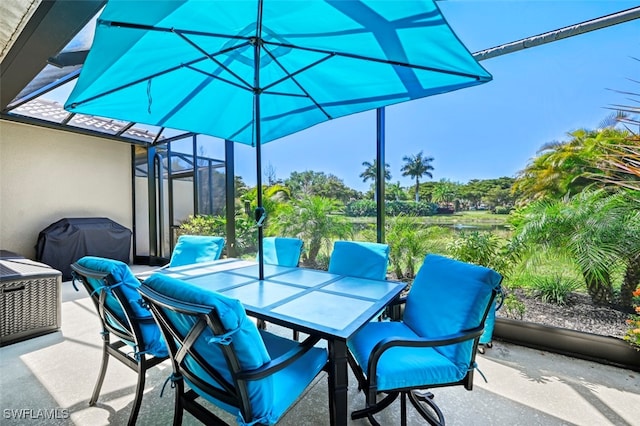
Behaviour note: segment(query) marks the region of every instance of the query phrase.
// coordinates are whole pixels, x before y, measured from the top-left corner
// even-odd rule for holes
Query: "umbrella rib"
[[[274,56],[269,51],[265,49],[265,50],[279,66],[287,75],[263,87],[263,90],[267,90],[272,87],[290,78],[294,80],[293,77],[329,59],[335,55],[330,54],[292,73],[289,73]],[[296,80],[296,84],[298,84]]]
[[[212,55],[207,52],[183,34],[181,30],[173,30],[171,31],[181,38],[201,53],[207,57],[238,80],[248,88],[251,88],[251,85],[241,77],[226,66]],[[217,55],[243,47],[249,45],[249,42],[246,42],[239,45],[216,53]]]
[[[114,88],[99,94],[71,104],[70,107],[73,108],[99,98],[127,88],[156,77],[173,72],[183,67],[196,71],[221,80],[241,88],[249,90],[253,90],[253,88],[246,82],[236,75],[225,66],[213,58],[211,55],[203,51],[201,52],[207,56],[203,58],[198,58],[193,60],[164,70],[128,83]],[[191,65],[204,61],[206,59],[212,59],[221,67],[226,70],[237,78],[243,83],[247,85],[246,87],[225,79],[221,77],[212,75],[196,68]],[[241,47],[248,45],[248,43],[244,43],[244,44],[215,53],[218,54],[223,54]]]
[[[246,87],[243,85],[224,78],[194,67],[186,65],[185,67],[196,72],[203,74],[207,76],[224,82],[244,90],[250,91],[254,90],[250,87]]]
[[[294,82],[299,89],[304,93],[305,97],[309,98],[318,109],[329,119],[333,118],[309,93],[297,80],[295,76],[327,60],[333,57],[334,55],[330,53],[326,56],[294,72],[290,73],[272,53],[271,51],[265,48],[264,50],[281,69],[286,75],[286,76],[264,87],[263,91],[278,84],[283,81],[289,79]],[[292,94],[289,96],[302,96]],[[276,91],[271,94],[277,93]]]
[[[348,58],[393,65],[404,67],[436,72],[470,78],[477,80],[483,80],[483,77],[473,74],[465,73],[453,70],[448,70],[403,62],[392,60],[388,60],[343,52],[330,51],[323,49],[303,47],[287,43],[281,43],[268,41],[264,41],[264,44],[272,45],[318,53],[329,54]]]
[[[158,27],[150,25],[139,24],[117,21],[98,20],[98,24],[125,28],[130,29],[137,29],[145,31],[166,32],[174,32],[179,31],[184,34],[213,37],[217,38],[247,40],[251,37],[246,36],[223,34],[201,31],[182,29],[176,30],[175,28],[163,27]]]
[[[153,74],[145,76],[133,81],[114,88],[101,93],[73,103],[69,105],[70,108],[74,108],[80,105],[127,88],[162,75],[170,73],[179,69],[204,60],[206,58],[200,58],[175,66]]]
[[[298,94],[282,92],[272,91],[264,91],[261,93],[269,95],[285,96],[294,97],[304,98],[308,98],[310,97],[306,94]],[[327,115],[329,119],[331,117]],[[322,109],[320,106],[318,108]]]

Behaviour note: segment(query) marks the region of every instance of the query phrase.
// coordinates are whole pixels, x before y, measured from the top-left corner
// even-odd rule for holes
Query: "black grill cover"
[[[127,228],[107,218],[64,218],[50,225],[39,233],[36,247],[36,261],[44,263],[62,272],[63,280],[71,280],[71,264],[84,256],[94,256],[103,257],[129,263],[132,231]]]

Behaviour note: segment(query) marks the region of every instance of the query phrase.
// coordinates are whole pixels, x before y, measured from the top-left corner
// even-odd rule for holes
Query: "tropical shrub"
[[[512,252],[505,242],[504,244],[498,236],[488,231],[462,231],[448,246],[449,253],[456,259],[492,268],[504,276],[510,267]]]
[[[377,206],[375,201],[371,200],[358,200],[347,203],[344,210],[346,216],[355,217],[365,217],[376,216],[376,210]]]
[[[390,266],[397,279],[410,279],[414,277],[421,261],[428,252],[441,252],[445,250],[442,241],[444,241],[443,236],[451,231],[444,228],[436,226],[425,227],[423,226],[416,226],[416,221],[415,217],[402,215],[387,220],[386,240],[390,248]]]
[[[623,339],[627,341],[634,345],[640,352],[640,284],[633,293],[633,302],[635,314],[630,315],[630,317],[627,321],[628,329]]]
[[[526,308],[525,304],[512,293],[505,295],[502,307],[506,317],[509,318],[521,320],[523,319]]]
[[[534,202],[513,214],[511,223],[516,227],[514,239],[522,249],[527,248],[521,252],[525,257],[534,258],[544,251],[555,251],[568,257],[579,268],[590,296],[595,303],[609,303],[613,301],[612,272],[619,264],[624,264],[627,269],[629,279],[638,276],[638,254],[640,250],[640,214],[637,208],[637,200],[624,190],[613,193],[602,190],[586,190],[573,197],[561,200]],[[633,287],[623,286],[623,291],[630,292]]]
[[[430,216],[437,213],[437,205],[433,203],[404,201],[385,201],[386,216],[393,216],[404,215],[411,216]],[[373,200],[358,200],[348,203],[345,207],[344,212],[346,216],[355,217],[375,217],[377,213],[377,203]]]
[[[277,185],[267,186],[263,185],[262,192],[262,205],[266,212],[266,219],[264,222],[264,227],[268,228],[270,222],[275,221],[282,210],[287,208],[290,197],[290,193],[289,189],[282,185],[276,184]],[[255,186],[246,192],[242,198],[243,202],[249,202],[249,206],[252,215],[257,206],[257,202],[258,194]],[[255,221],[252,216],[251,220]]]
[[[560,275],[555,275],[553,276],[542,276],[534,277],[530,284],[533,295],[545,303],[551,303],[559,305],[566,305],[569,295],[581,287],[581,283],[574,279],[564,277]]]
[[[218,236],[223,235],[226,231],[226,218],[223,216],[199,215],[189,215],[187,219],[183,222],[182,222],[177,230],[177,235],[203,235]]]
[[[226,238],[226,216],[197,215],[191,215],[183,222],[182,222],[177,230],[177,235],[203,235],[222,236]],[[239,256],[257,251],[257,232],[254,220],[243,213],[237,213],[235,218],[236,242],[236,255]]]
[[[305,249],[302,255],[303,263],[312,266],[319,266],[316,262],[319,254],[323,246],[328,252],[333,239],[344,239],[352,236],[352,225],[341,213],[342,204],[336,200],[318,196],[307,196],[300,199],[292,200],[290,207],[282,210],[271,224],[269,233],[275,232],[281,235],[294,236],[303,239]]]
[[[538,152],[537,156],[519,173],[512,189],[519,192],[522,196],[520,202],[550,198],[556,200],[566,196],[572,196],[578,194],[590,185],[602,186],[602,181],[605,176],[605,169],[601,163],[611,149],[625,144],[631,133],[625,129],[616,129],[610,127],[596,130],[578,129],[568,134],[568,140],[560,142],[556,141],[545,144]]]
[[[524,303],[513,293],[509,291],[510,289],[505,279],[509,274],[519,255],[519,250],[516,242],[503,240],[493,233],[489,231],[473,231],[469,232],[461,232],[458,237],[451,242],[448,248],[450,254],[455,258],[459,260],[472,263],[490,268],[500,273],[503,277],[502,287],[504,294],[503,306],[504,306],[508,316],[519,319],[522,319],[525,309]]]
[[[512,208],[507,206],[497,206],[493,209],[493,213],[496,214],[501,214],[505,215],[509,214],[512,210]]]

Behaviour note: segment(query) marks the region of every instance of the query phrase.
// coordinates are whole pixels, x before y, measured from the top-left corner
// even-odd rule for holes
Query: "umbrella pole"
[[[256,167],[257,177],[256,181],[257,191],[257,207],[255,213],[255,219],[258,226],[258,251],[259,273],[259,279],[264,280],[264,264],[263,241],[263,226],[266,213],[263,207],[262,187],[261,168],[261,149],[260,138],[256,137]],[[257,135],[259,135],[259,119],[256,119],[256,123]],[[255,96],[256,101],[255,102],[258,106],[259,104],[259,96]],[[256,117],[259,117],[259,105],[256,109]]]
[[[254,95],[253,99],[254,103],[254,121],[256,152],[256,166],[257,206],[255,213],[255,218],[258,228],[258,252],[259,274],[259,280],[264,280],[264,264],[263,241],[263,225],[266,218],[266,213],[263,207],[262,185],[261,162],[261,132],[260,89],[260,51],[262,42],[261,37],[262,13],[262,2],[259,2],[257,25],[257,35],[252,41],[254,49]]]

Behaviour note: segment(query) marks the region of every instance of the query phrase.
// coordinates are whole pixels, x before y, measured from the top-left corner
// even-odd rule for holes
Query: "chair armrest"
[[[237,375],[238,379],[251,381],[252,380],[259,380],[269,376],[285,368],[314,347],[314,346],[320,339],[319,337],[309,336],[296,347],[290,350],[284,354],[276,358],[271,360],[260,367],[256,369],[241,372]]]
[[[373,349],[368,364],[367,369],[369,378],[375,377],[377,368],[378,361],[385,351],[394,347],[431,347],[444,346],[474,339],[480,336],[484,330],[484,326],[479,326],[472,329],[450,335],[438,337],[434,339],[420,338],[411,339],[395,337],[388,337],[377,343]]]
[[[102,272],[91,269],[86,268],[77,263],[73,263],[71,266],[72,270],[78,274],[91,278],[98,279],[103,279],[109,275],[109,272]]]

